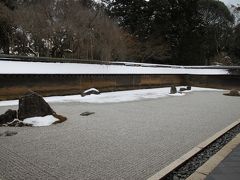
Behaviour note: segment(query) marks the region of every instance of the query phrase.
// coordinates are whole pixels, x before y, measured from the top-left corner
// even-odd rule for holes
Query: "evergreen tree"
[[[148,10],[148,2],[144,0],[133,0],[129,1],[125,0],[113,0],[115,1],[110,1],[108,5],[108,11],[109,15],[117,20],[120,26],[121,26],[131,34],[138,38],[142,40],[146,39],[149,33],[150,15],[151,15]]]
[[[187,58],[181,46],[188,44],[192,37],[195,41],[195,39],[199,34],[195,33],[198,29],[201,22],[197,9],[198,5],[198,0],[149,0],[148,2],[144,0],[136,0],[128,1],[121,0],[117,0],[110,2],[108,9],[112,17],[117,17],[118,22],[122,27],[126,29],[132,34],[136,36],[142,41],[155,41],[158,39],[168,44],[171,48],[172,63],[192,63],[186,61],[194,59]],[[192,47],[198,48],[198,46],[189,46]],[[199,63],[199,59],[198,61],[193,63]],[[195,44],[198,45],[199,41]],[[199,57],[199,53],[198,55],[195,57]]]
[[[234,31],[232,37],[231,43],[231,47],[230,51],[233,56],[234,62],[235,63],[239,65],[240,65],[240,22],[234,29]]]
[[[231,26],[233,22],[233,17],[226,6],[222,2],[215,0],[151,0],[147,1],[143,0],[133,0],[129,1],[121,0],[115,0],[109,2],[108,10],[110,15],[114,18],[116,18],[120,25],[130,33],[136,36],[142,43],[149,42],[165,42],[171,49],[170,54],[172,58],[172,63],[177,64],[208,64],[207,60],[212,56],[213,56],[220,51],[227,49],[228,45],[229,34],[231,34]]]
[[[219,1],[213,0],[200,0],[199,3],[199,11],[201,15],[202,20],[203,18],[204,26],[205,36],[203,36],[205,42],[204,46],[205,44],[206,59],[213,57],[223,51],[227,52],[229,48],[229,42],[234,22],[234,17],[224,3]]]
[[[10,9],[13,10],[16,6],[16,2],[18,1],[14,0],[0,0],[0,4],[1,3],[6,6]]]

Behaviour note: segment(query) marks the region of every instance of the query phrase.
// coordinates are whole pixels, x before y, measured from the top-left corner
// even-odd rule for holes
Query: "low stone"
[[[19,103],[18,118],[21,120],[28,118],[37,117],[42,117],[55,114],[55,113],[46,101],[44,100],[42,96],[34,92],[31,92],[24,96],[19,99]]]
[[[32,125],[31,124],[23,123],[24,122],[17,119],[15,119],[15,120],[11,122],[6,124],[6,126],[13,127],[22,127],[26,126],[31,127]]]
[[[0,125],[1,125],[11,122],[15,119],[17,118],[17,112],[18,111],[14,110],[8,109],[10,110],[7,110],[4,114],[0,115]]]
[[[94,88],[90,88],[92,89],[85,90],[82,94],[82,96],[93,95],[91,94],[99,95],[100,93],[100,91]]]
[[[240,94],[238,90],[233,89],[232,91],[231,89],[229,93],[225,93],[224,95],[231,96],[240,96]]]
[[[15,124],[14,123],[14,127],[22,127],[27,126],[29,125],[22,123],[24,122],[19,122]]]
[[[92,112],[85,112],[80,114],[82,116],[88,116],[96,113]]]
[[[17,134],[17,132],[13,131],[6,131],[2,134],[5,136],[13,136]]]
[[[22,121],[18,121],[20,120],[17,119],[13,120],[13,121],[6,124],[7,126],[12,127],[17,127],[17,123],[18,124],[21,122],[22,124]]]
[[[177,92],[177,88],[173,85],[172,87],[171,85],[170,94],[176,94]]]
[[[180,90],[180,92],[188,90],[185,88],[180,88],[179,92]]]

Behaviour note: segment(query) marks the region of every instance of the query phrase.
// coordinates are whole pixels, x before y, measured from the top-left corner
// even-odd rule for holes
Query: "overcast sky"
[[[232,4],[237,5],[235,4],[240,4],[240,0],[220,0],[222,1],[227,5]]]

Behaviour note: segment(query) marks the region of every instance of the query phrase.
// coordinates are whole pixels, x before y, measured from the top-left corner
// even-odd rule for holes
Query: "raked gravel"
[[[56,112],[68,117],[67,121],[61,124],[54,125],[47,127],[24,127],[20,128],[0,127],[0,133],[10,130],[18,132],[17,135],[9,137],[0,136],[0,179],[20,180],[23,179],[56,179],[147,179],[206,139],[235,121],[240,118],[240,97],[235,97],[223,96],[221,92],[194,92],[182,97],[168,97],[150,100],[121,103],[105,104],[71,103],[50,104]],[[93,115],[84,117],[79,115],[87,111],[96,112]],[[0,114],[9,108],[18,108],[16,107],[0,107]]]

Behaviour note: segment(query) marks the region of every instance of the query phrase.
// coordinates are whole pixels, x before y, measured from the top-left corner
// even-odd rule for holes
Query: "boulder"
[[[240,94],[238,90],[233,89],[232,91],[231,89],[229,93],[225,93],[224,95],[231,96],[240,96]]]
[[[173,85],[172,87],[171,85],[170,94],[176,94],[177,92],[177,88]]]
[[[17,118],[17,112],[18,111],[14,110],[8,109],[10,110],[7,110],[4,114],[0,115],[0,125],[1,125],[12,122],[13,120]]]
[[[42,96],[34,92],[31,92],[27,94],[19,99],[19,103],[18,118],[21,120],[28,118],[35,117],[41,117],[55,114],[55,113],[45,100],[44,100]]]
[[[92,95],[93,94],[97,95],[100,94],[100,91],[94,88],[90,88],[92,89],[85,90],[82,94],[82,96]]]

